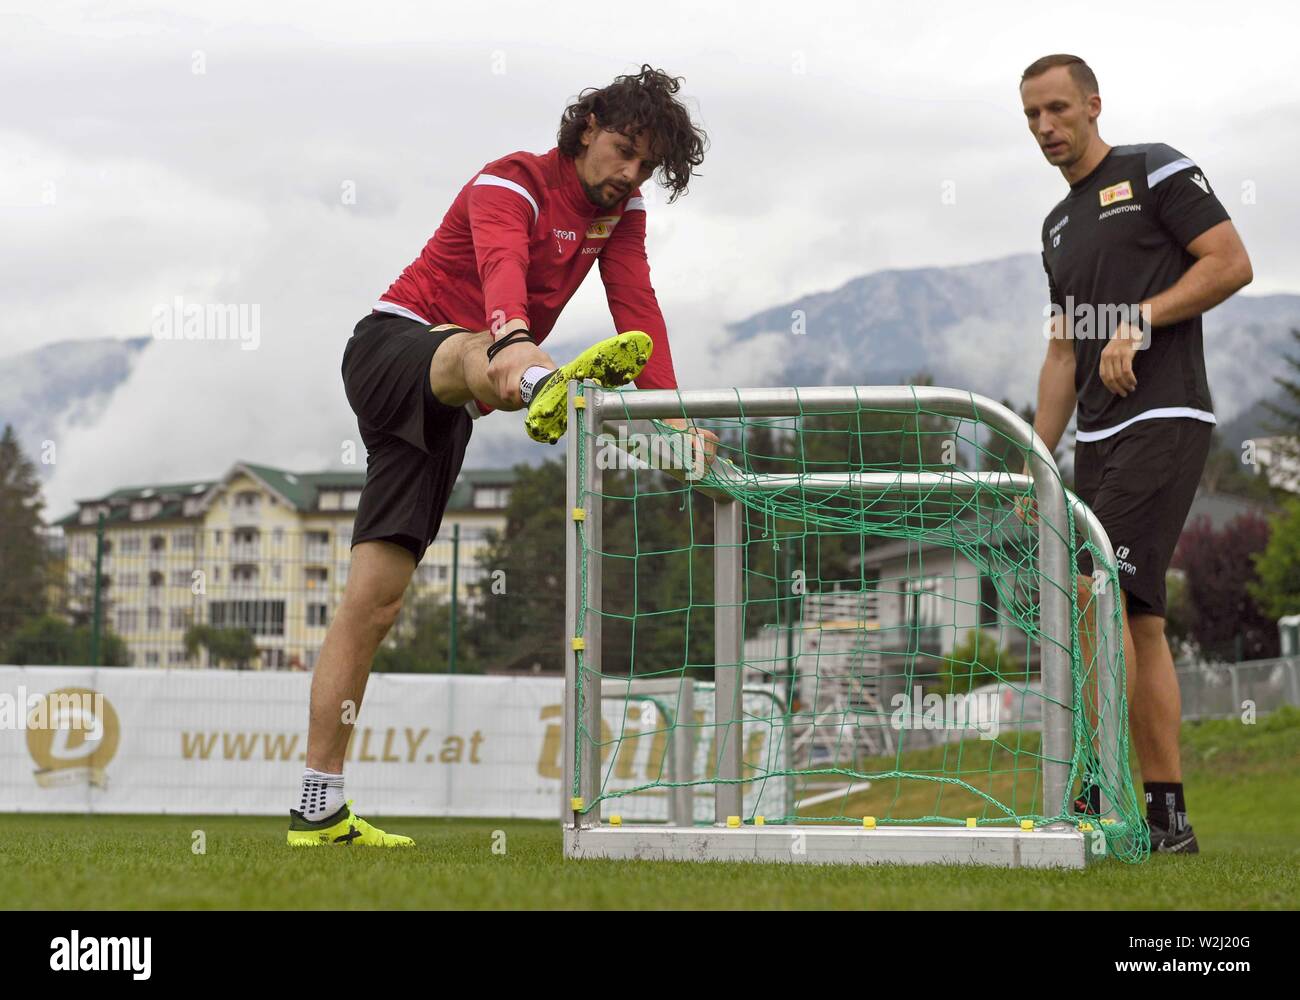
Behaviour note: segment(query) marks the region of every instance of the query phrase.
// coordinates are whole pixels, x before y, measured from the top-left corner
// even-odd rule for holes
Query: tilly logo
[[[120,724],[115,710],[103,694],[83,688],[63,688],[40,697],[26,721],[28,750],[37,766],[34,775],[39,786],[48,788],[87,784],[104,789],[108,780],[106,769],[116,752],[120,737]]]

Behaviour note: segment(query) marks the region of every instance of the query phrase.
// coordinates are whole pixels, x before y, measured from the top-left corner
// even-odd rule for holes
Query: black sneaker
[[[1147,823],[1152,853],[1166,853],[1195,854],[1199,853],[1199,847],[1192,827],[1189,823],[1181,832],[1175,832],[1153,824],[1148,818]]]

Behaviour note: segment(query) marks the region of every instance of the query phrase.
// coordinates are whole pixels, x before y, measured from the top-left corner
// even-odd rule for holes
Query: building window
[[[160,661],[159,653],[155,651],[150,651],[145,654],[145,662],[147,666],[158,666]]]
[[[217,627],[234,628],[245,628],[255,635],[273,635],[280,636],[284,634],[285,604],[283,600],[228,600],[209,602],[209,624]]]
[[[118,609],[117,616],[117,630],[120,634],[127,635],[131,634],[137,631],[138,625],[138,609]]]
[[[909,595],[909,622],[913,627],[924,628],[936,627],[944,623],[943,578],[936,576],[906,581]]]
[[[161,552],[166,550],[166,540],[164,535],[155,535],[150,537],[150,552]]]
[[[507,486],[485,487],[480,486],[474,489],[472,506],[476,509],[502,509],[508,506],[511,489]]]
[[[340,509],[341,502],[341,498],[339,493],[335,491],[325,491],[320,494],[319,503],[319,509],[323,511],[332,511]]]
[[[172,537],[172,544],[174,549],[190,550],[194,550],[194,536],[192,532],[175,532]]]
[[[188,586],[191,581],[191,576],[190,571],[183,569],[172,570],[172,586]]]
[[[328,624],[327,619],[327,605],[313,603],[307,605],[307,624],[310,626],[324,626]]]
[[[144,520],[156,515],[161,508],[161,502],[157,500],[140,500],[132,502],[130,509],[130,518],[133,520]]]
[[[179,650],[173,649],[168,652],[168,661],[169,665],[185,664],[186,660],[186,655],[184,650]]]
[[[272,541],[274,545],[279,546],[283,544],[285,535],[284,529],[281,527],[275,527],[272,531]]]
[[[139,536],[134,534],[129,534],[122,537],[121,542],[121,554],[132,554],[139,553],[141,549],[141,540]]]
[[[308,589],[312,589],[325,586],[328,578],[328,569],[321,567],[307,567],[305,570],[306,585]]]
[[[182,629],[188,626],[190,619],[190,609],[182,606],[178,606],[169,608],[169,627],[173,629]]]
[[[997,626],[999,622],[998,608],[999,602],[996,584],[993,576],[986,574],[980,577],[980,592],[979,627]]]
[[[161,629],[162,615],[161,609],[157,607],[148,607],[146,615],[146,631],[154,632]]]
[[[149,572],[149,586],[152,588],[162,587],[165,581],[165,574],[157,570]]]

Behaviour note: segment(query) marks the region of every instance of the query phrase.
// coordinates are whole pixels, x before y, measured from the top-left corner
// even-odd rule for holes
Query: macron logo
[[[1209,194],[1208,184],[1201,174],[1199,172],[1191,175],[1190,180],[1205,193]]]
[[[69,937],[55,937],[51,942],[50,968],[55,971],[131,971],[133,980],[149,980],[151,973],[151,937],[90,937],[82,938],[77,930],[73,930]]]

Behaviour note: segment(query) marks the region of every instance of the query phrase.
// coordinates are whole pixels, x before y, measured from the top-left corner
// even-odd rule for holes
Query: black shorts
[[[447,338],[466,331],[455,328],[434,332],[420,321],[381,312],[373,312],[358,323],[343,353],[342,372],[345,392],[358,421],[359,432],[367,450],[366,477],[358,505],[351,544],[384,539],[409,549],[418,564],[438,531],[449,498],[460,471],[474,421],[464,406],[445,405],[433,394],[429,381],[430,364],[436,350]]]
[[[1077,442],[1075,454],[1076,494],[1096,513],[1115,551],[1121,588],[1128,594],[1129,613],[1165,616],[1166,600],[1165,576],[1196,492],[1207,458],[1213,425],[1193,418],[1154,418],[1139,421],[1115,435],[1092,442]],[[1092,559],[1085,553],[1080,557],[1080,572],[1092,574]]]

